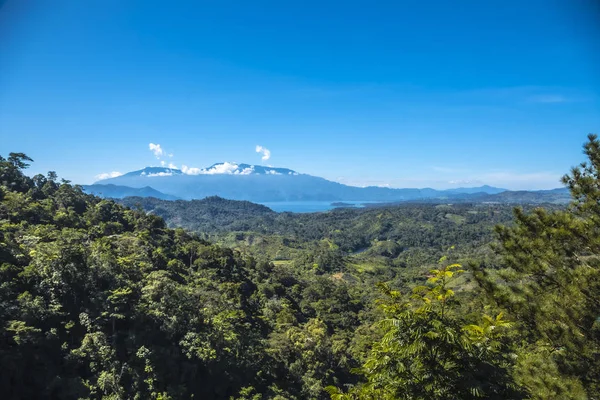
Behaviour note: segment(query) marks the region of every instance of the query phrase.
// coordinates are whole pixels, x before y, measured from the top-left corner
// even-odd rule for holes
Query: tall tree
[[[515,209],[515,223],[512,227],[497,226],[499,242],[498,250],[503,260],[503,267],[497,275],[483,269],[476,270],[476,276],[486,290],[520,325],[524,343],[520,349],[515,375],[518,381],[530,391],[534,399],[568,399],[599,398],[600,388],[600,159],[600,142],[596,135],[590,134],[583,150],[589,160],[574,168],[561,179],[570,190],[573,200],[568,210],[549,212],[540,208],[528,214],[519,209]]]

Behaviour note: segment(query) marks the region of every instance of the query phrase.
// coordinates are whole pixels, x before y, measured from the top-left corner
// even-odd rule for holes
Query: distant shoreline
[[[334,202],[330,204],[332,205],[330,206],[337,207],[350,207],[354,208],[362,206],[365,206],[363,205],[354,204],[343,202]]]

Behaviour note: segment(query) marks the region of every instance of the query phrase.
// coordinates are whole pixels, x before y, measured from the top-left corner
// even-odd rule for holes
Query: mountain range
[[[129,196],[154,197],[165,199],[179,198],[189,200],[215,196],[235,200],[245,200],[255,202],[311,201],[375,201],[386,202],[409,201],[432,199],[451,199],[460,196],[480,194],[492,195],[502,193],[505,189],[488,186],[442,190],[427,188],[420,189],[414,188],[360,187],[350,186],[283,168],[225,162],[216,164],[204,169],[183,167],[179,169],[162,167],[148,167],[119,176],[102,180],[83,188],[90,193],[100,194],[106,197],[121,198]]]
[[[135,188],[126,186],[111,184],[96,184],[92,185],[82,185],[83,191],[100,197],[107,198],[143,197],[151,197],[163,200],[175,200],[179,199],[179,197],[166,194],[147,186],[140,188]]]

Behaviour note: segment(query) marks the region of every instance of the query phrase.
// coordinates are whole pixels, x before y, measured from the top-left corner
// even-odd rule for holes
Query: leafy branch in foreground
[[[494,317],[482,314],[480,323],[467,324],[460,312],[460,303],[450,285],[455,277],[464,272],[460,264],[446,264],[446,256],[440,260],[440,267],[431,271],[426,285],[415,287],[408,299],[385,284],[378,285],[385,297],[378,305],[387,317],[376,324],[382,333],[382,339],[373,344],[369,357],[358,371],[366,381],[344,393],[336,387],[327,387],[333,400],[352,399],[463,399],[482,398],[495,399],[523,398],[510,376],[509,369],[512,359],[506,340],[511,324],[504,320],[502,313]]]

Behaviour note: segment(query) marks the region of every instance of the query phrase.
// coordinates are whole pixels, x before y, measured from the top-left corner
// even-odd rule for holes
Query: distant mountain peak
[[[165,176],[180,175],[184,173],[181,170],[173,168],[159,167],[147,167],[140,170],[130,172],[123,175],[128,177],[139,176],[153,177],[160,176]]]
[[[122,176],[129,177],[161,177],[177,175],[300,175],[296,171],[289,169],[258,165],[252,165],[243,163],[223,162],[221,163],[216,163],[206,168],[192,168],[184,165],[181,169],[162,167],[146,167],[140,170],[132,171]]]
[[[243,163],[225,162],[214,164],[207,168],[202,169],[194,173],[189,173],[190,175],[213,174],[251,175],[298,175],[297,172],[290,169],[258,165],[252,165]]]
[[[152,197],[165,200],[175,200],[179,197],[160,192],[149,186],[145,186],[140,188],[134,188],[126,186],[111,184],[94,184],[92,185],[82,185],[82,189],[87,193],[106,198],[120,198],[136,196],[137,197]]]
[[[291,169],[231,162],[221,162],[202,168],[182,166],[178,168],[160,167],[148,167],[119,176],[99,181],[97,184],[106,184],[110,183],[133,188],[144,188],[149,186],[164,194],[186,199],[197,199],[215,195],[230,199],[260,202],[281,201],[379,201],[383,202],[424,200],[436,198],[455,198],[477,193],[497,194],[505,190],[486,186],[475,188],[462,188],[443,190],[408,188],[359,187],[349,186],[318,177],[299,173]]]

